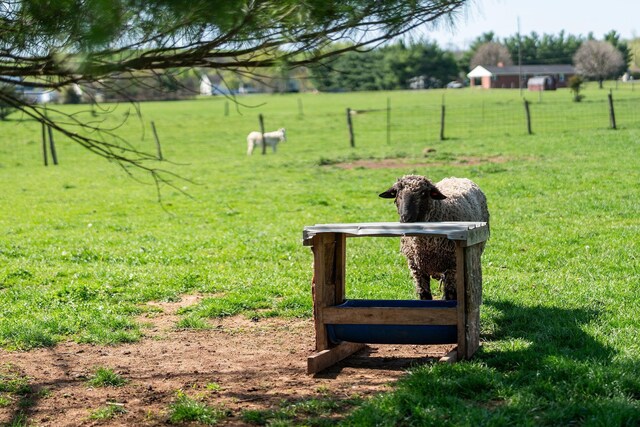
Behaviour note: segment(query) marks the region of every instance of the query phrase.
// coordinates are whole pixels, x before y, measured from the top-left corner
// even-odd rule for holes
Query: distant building
[[[2,82],[12,82],[10,83],[2,83],[0,86],[11,86],[19,96],[28,103],[35,104],[42,104],[54,102],[57,102],[59,98],[59,93],[52,89],[37,87],[22,79],[16,77],[2,76]]]
[[[207,96],[212,96],[213,86],[210,79],[209,78],[206,74],[203,74],[200,78],[200,95]]]
[[[529,79],[533,77],[544,77],[548,78],[547,83],[552,82],[554,88],[566,87],[570,77],[576,74],[575,68],[571,65],[564,64],[560,65],[524,65],[520,66],[516,65],[512,66],[477,66],[467,74],[471,87],[481,87],[486,89],[499,88],[513,88],[511,89],[525,88]],[[520,87],[519,82],[523,82]]]
[[[37,104],[43,104],[55,102],[58,102],[59,98],[59,94],[57,91],[50,89],[36,88],[32,87],[28,86],[21,86],[17,88],[23,99],[25,99],[28,103]]]
[[[537,76],[529,78],[527,82],[527,87],[529,91],[534,91],[556,90],[557,86],[556,80],[551,76]]]
[[[408,84],[409,88],[415,90],[423,89],[427,86],[425,84],[426,76],[422,75],[418,76],[416,76],[409,79],[408,80]]]

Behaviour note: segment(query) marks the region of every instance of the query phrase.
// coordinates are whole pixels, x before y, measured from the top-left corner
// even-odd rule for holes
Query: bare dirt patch
[[[336,163],[331,165],[343,169],[354,169],[358,168],[371,169],[385,169],[419,168],[425,168],[446,165],[461,166],[468,165],[470,166],[484,164],[495,164],[508,162],[510,158],[503,156],[480,157],[468,156],[461,156],[448,161],[435,160],[415,163],[408,160],[400,158],[390,159],[363,159],[340,163]]]
[[[27,415],[28,425],[49,426],[146,426],[167,425],[170,405],[175,401],[178,390],[213,407],[222,407],[229,413],[220,425],[249,425],[241,418],[244,410],[278,410],[284,400],[291,403],[310,398],[340,400],[356,396],[364,397],[385,391],[412,365],[430,363],[447,352],[451,346],[371,346],[322,373],[312,376],[306,374],[306,358],[315,350],[312,320],[269,319],[253,321],[240,316],[212,321],[213,329],[198,331],[174,329],[177,308],[195,303],[198,298],[190,296],[175,304],[155,304],[155,313],[141,320],[150,324],[144,339],[139,343],[114,346],[97,346],[66,342],[51,348],[22,352],[0,352],[0,366],[9,366],[29,379],[31,392],[23,398],[10,395],[17,400],[0,409],[0,425],[7,425],[22,412]],[[121,387],[91,387],[87,381],[97,367],[108,367],[130,382]],[[112,402],[127,411],[109,420],[96,421],[89,418],[90,414]]]

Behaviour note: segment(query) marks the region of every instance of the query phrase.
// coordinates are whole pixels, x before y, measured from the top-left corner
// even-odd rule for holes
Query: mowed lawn
[[[12,351],[53,345],[62,340],[106,344],[140,340],[146,330],[133,319],[147,309],[146,301],[178,300],[183,294],[204,294],[201,303],[183,310],[178,328],[207,328],[207,318],[230,315],[296,317],[311,317],[311,252],[301,244],[302,227],[318,223],[397,221],[394,204],[377,196],[403,174],[418,172],[436,181],[450,175],[474,179],[486,193],[491,213],[491,237],[483,256],[482,348],[473,361],[416,368],[388,393],[366,402],[343,420],[352,425],[639,425],[640,413],[640,127],[631,120],[609,130],[606,113],[601,123],[589,116],[573,115],[570,130],[526,132],[526,125],[498,129],[478,118],[446,128],[449,139],[439,140],[439,106],[444,96],[448,104],[523,109],[517,91],[483,93],[467,89],[459,91],[435,91],[341,94],[300,94],[241,97],[237,105],[222,98],[140,104],[140,114],[128,104],[105,106],[113,109],[104,124],[142,151],[156,152],[150,122],[155,123],[166,160],[155,165],[177,175],[167,175],[173,185],[156,187],[148,175],[104,160],[54,133],[60,165],[43,167],[40,125],[16,114],[0,124],[0,347]],[[413,287],[396,239],[356,239],[349,247],[348,298],[413,298]],[[246,134],[258,128],[258,113],[264,114],[267,131],[286,127],[288,140],[274,154],[246,156]],[[373,111],[355,115],[356,147],[349,147],[345,108]],[[570,93],[560,90],[542,101],[565,103],[557,111],[571,111]],[[56,116],[55,108],[91,119],[84,106],[50,107],[49,116]],[[391,103],[391,134],[387,141],[386,102]],[[586,100],[603,95],[596,89],[588,89]],[[368,161],[345,169],[343,162]]]

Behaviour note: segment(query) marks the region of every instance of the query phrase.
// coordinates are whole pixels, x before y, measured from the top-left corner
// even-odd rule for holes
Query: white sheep
[[[401,178],[390,188],[378,196],[394,199],[402,223],[419,222],[466,221],[477,222],[486,222],[489,226],[489,213],[485,195],[475,183],[465,178],[446,178],[435,185],[424,176],[408,175]],[[430,277],[439,280],[444,288],[444,299],[451,300],[456,299],[456,280],[455,275],[456,267],[455,244],[452,240],[434,237],[417,236],[415,237],[402,237],[401,242],[401,250],[407,259],[410,270],[416,286],[416,290],[420,299],[432,299],[430,287]],[[484,241],[480,249],[484,249]]]
[[[276,152],[276,147],[279,142],[286,142],[285,128],[281,128],[276,131],[268,132],[264,133],[264,138],[267,146],[271,146],[274,153]],[[262,147],[262,133],[256,131],[250,132],[247,137],[247,155],[251,155],[255,147],[258,146]]]

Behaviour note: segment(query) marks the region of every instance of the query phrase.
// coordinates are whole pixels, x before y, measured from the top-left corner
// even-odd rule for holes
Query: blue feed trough
[[[382,344],[421,344],[426,345],[457,343],[457,325],[395,325],[373,324],[326,324],[327,330],[330,341],[335,344],[345,341],[357,343]],[[445,300],[347,300],[342,304],[335,307],[340,308],[374,307],[387,308],[405,307],[410,308],[455,308],[458,303],[454,300],[449,301]]]

